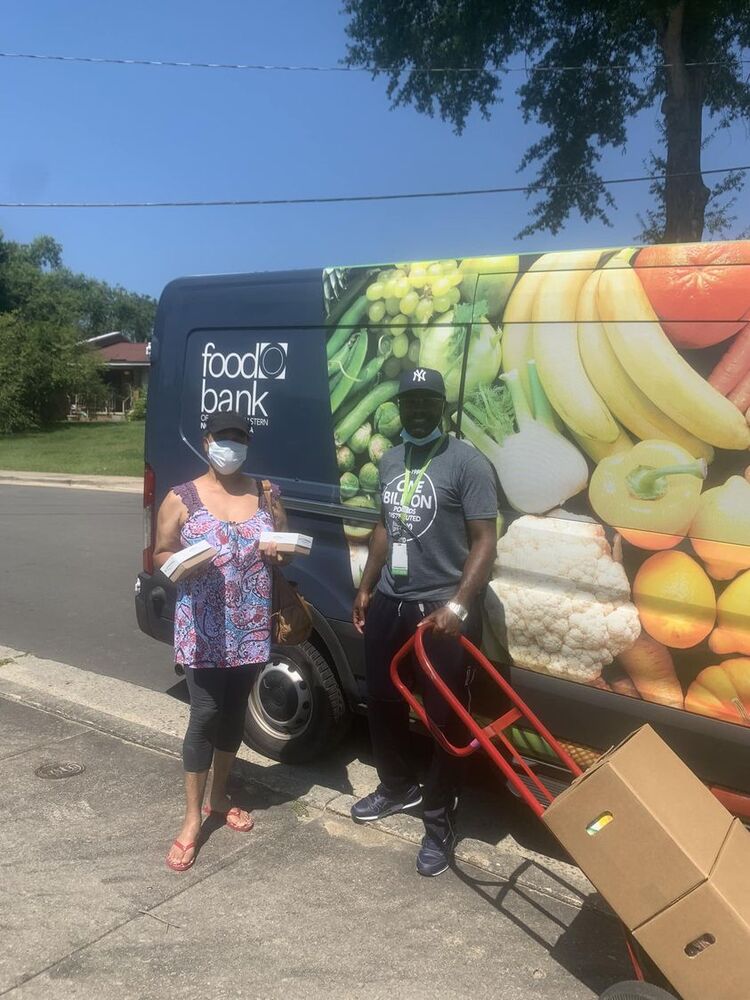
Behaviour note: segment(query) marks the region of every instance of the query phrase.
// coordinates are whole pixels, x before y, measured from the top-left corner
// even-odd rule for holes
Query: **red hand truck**
[[[422,723],[445,750],[458,757],[467,757],[482,748],[503,775],[509,786],[537,817],[541,817],[554,796],[512,743],[506,731],[521,721],[541,736],[564,768],[575,778],[582,774],[582,770],[509,684],[475,645],[462,635],[460,641],[473,662],[484,671],[510,702],[511,707],[498,718],[484,726],[480,726],[438,674],[428,658],[424,645],[424,634],[431,626],[419,626],[414,636],[409,639],[393,658],[390,668],[391,679],[399,692]],[[417,666],[464,724],[472,737],[465,746],[458,747],[451,743],[429,717],[423,706],[400,676],[399,670],[406,659],[413,656]],[[644,970],[629,932],[623,927],[628,954],[637,980],[612,986],[599,1000],[636,1000],[673,998],[673,995],[646,981]]]

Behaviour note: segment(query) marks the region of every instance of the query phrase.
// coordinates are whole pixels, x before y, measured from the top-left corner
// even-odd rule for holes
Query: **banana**
[[[664,439],[679,445],[695,457],[711,461],[714,455],[713,449],[676,423],[649,400],[627,374],[610,344],[597,310],[597,293],[602,271],[596,270],[588,279],[581,292],[577,309],[579,349],[585,370],[596,390],[619,422],[640,439]]]
[[[695,371],[673,346],[663,331],[636,273],[627,263],[633,252],[629,249],[615,255],[602,270],[597,295],[598,312],[610,343],[627,374],[651,401],[657,401],[660,408],[679,425],[700,439],[720,448],[742,450],[750,448],[750,429],[742,413]]]
[[[634,442],[625,430],[618,425],[619,431],[618,437],[612,442],[604,442],[571,432],[573,438],[579,446],[594,462],[598,463],[611,455],[630,450],[634,446]]]
[[[565,270],[548,271],[538,290],[532,309],[534,355],[543,387],[554,408],[569,428],[577,434],[603,442],[613,442],[620,436],[617,423],[587,376],[578,348],[576,311],[579,294],[585,282],[598,263],[600,251],[583,251],[565,254]]]
[[[527,400],[531,399],[528,375],[527,362],[534,358],[533,345],[532,308],[538,291],[547,272],[560,263],[558,259],[566,255],[552,253],[543,255],[521,276],[513,290],[507,303],[502,317],[503,337],[503,370],[507,372],[517,370]]]
[[[569,265],[570,254],[562,252],[544,254],[538,258],[519,279],[510,296],[502,317],[503,337],[503,368],[505,372],[517,370],[527,399],[531,399],[527,362],[534,359],[532,314],[534,301],[541,286],[548,272],[566,269]]]

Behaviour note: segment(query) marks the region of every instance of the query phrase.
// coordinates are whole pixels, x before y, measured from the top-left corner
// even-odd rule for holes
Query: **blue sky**
[[[489,123],[474,115],[463,135],[408,108],[390,111],[383,81],[362,74],[263,73],[86,65],[0,60],[0,123],[6,152],[0,165],[0,200],[134,200],[298,197],[518,185],[516,167],[526,146],[539,135],[537,127],[524,125],[511,88]],[[617,187],[612,229],[574,217],[557,237],[543,234],[521,243],[513,235],[525,224],[528,202],[523,194],[376,204],[230,208],[102,210],[0,210],[0,225],[7,237],[24,241],[45,232],[62,242],[68,266],[137,291],[158,295],[168,280],[184,274],[271,269],[628,243],[639,229],[636,214],[648,205],[647,185]],[[127,4],[102,4],[100,0],[4,0],[2,50],[10,51],[196,61],[335,64],[345,52],[345,22],[337,0],[216,0],[211,5],[195,0],[132,0]],[[633,122],[626,152],[605,152],[601,172],[612,177],[640,174],[655,133],[656,109]],[[706,167],[747,163],[750,147],[744,127],[722,133],[705,156]],[[749,195],[739,209],[747,217]]]

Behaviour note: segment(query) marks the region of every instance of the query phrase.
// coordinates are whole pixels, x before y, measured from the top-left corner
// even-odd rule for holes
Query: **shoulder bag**
[[[298,592],[295,585],[288,581],[279,566],[271,566],[272,580],[272,600],[271,635],[273,644],[296,645],[308,639],[312,630],[312,617],[307,603]],[[266,506],[276,529],[276,519],[271,484],[269,480],[262,480],[262,486]]]

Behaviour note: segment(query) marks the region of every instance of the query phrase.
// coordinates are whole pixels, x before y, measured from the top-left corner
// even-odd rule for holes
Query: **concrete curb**
[[[47,473],[6,470],[0,470],[0,485],[10,485],[30,487],[62,487],[89,490],[99,490],[126,493],[142,494],[143,488],[143,480],[138,477],[115,476],[77,475],[65,473]]]
[[[118,679],[102,676],[65,664],[41,659],[0,645],[0,696],[87,726],[103,733],[179,759],[189,706],[167,694],[151,691]],[[611,911],[577,867],[526,849],[509,835],[497,844],[465,838],[458,843],[456,858],[504,881],[581,908],[589,908],[611,916]],[[247,779],[306,807],[348,818],[352,803],[376,784],[374,768],[355,760],[346,767],[346,790],[325,784],[325,764],[290,767],[261,756],[243,745],[237,755]],[[413,844],[420,844],[424,832],[420,819],[403,814],[372,824],[376,829]]]

